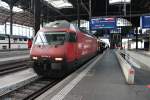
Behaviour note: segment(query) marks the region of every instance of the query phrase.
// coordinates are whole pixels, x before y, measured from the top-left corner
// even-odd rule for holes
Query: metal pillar
[[[128,51],[130,49],[129,46],[130,45],[129,40],[129,35],[128,38]]]
[[[124,16],[126,16],[126,0],[124,0],[124,7],[123,12],[124,10]]]
[[[107,15],[108,12],[107,1],[108,0],[105,0],[106,5],[105,3],[106,6],[105,11],[106,9],[106,17],[108,14]]]
[[[77,0],[77,16],[78,20],[77,18],[78,22],[77,22],[79,29],[80,27],[80,6],[79,1],[81,0]]]
[[[149,52],[150,50],[150,32],[149,34]]]
[[[41,15],[40,17],[41,13],[41,4],[40,0],[33,0],[34,6],[34,33],[35,31],[34,35],[36,35],[36,34],[40,28],[40,21],[41,23],[40,19]]]
[[[10,35],[13,35],[13,6],[12,2],[14,1],[11,0],[10,7]]]
[[[91,1],[92,0],[89,0],[89,22],[91,20],[92,14]],[[90,22],[89,25],[89,32],[91,32]]]
[[[136,50],[138,50],[138,27],[136,27]]]
[[[5,21],[5,36],[7,33],[7,25]]]
[[[13,35],[13,1],[11,0],[10,5],[9,3],[10,11],[10,35]],[[10,36],[8,34],[8,37],[9,41],[8,39],[9,45],[9,49],[11,49],[11,45]]]

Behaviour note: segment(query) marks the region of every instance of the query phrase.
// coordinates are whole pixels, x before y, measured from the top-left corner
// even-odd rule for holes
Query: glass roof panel
[[[0,7],[2,7],[6,9],[10,10],[10,8],[8,4],[0,0]],[[14,13],[15,12],[22,12],[23,10],[15,6],[13,8]]]
[[[44,0],[46,1],[56,8],[60,9],[65,8],[73,8],[73,5],[69,2],[67,1],[69,0]]]

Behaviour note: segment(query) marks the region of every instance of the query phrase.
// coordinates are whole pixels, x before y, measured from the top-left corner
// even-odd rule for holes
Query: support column
[[[77,16],[78,24],[77,22],[79,29],[80,27],[80,6],[79,1],[81,0],[77,0]]]
[[[89,0],[89,32],[91,32],[90,22],[92,15],[92,11],[91,4],[91,0]]]
[[[136,50],[138,50],[138,27],[136,27]]]
[[[41,12],[41,4],[40,0],[33,0],[34,6],[34,37],[40,28],[40,24],[41,20],[40,22]]]
[[[10,7],[10,35],[13,35],[13,7],[12,0],[11,0]]]
[[[13,35],[13,1],[11,0],[10,5],[9,3],[10,11],[10,35]],[[11,43],[9,33],[8,36],[9,49],[11,49]]]
[[[150,32],[149,34],[149,52],[150,50]]]
[[[5,21],[5,36],[7,33],[7,25]]]

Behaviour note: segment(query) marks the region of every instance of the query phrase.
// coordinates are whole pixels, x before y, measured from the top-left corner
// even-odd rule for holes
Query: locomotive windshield
[[[45,33],[40,33],[36,36],[34,44],[41,45],[59,45],[64,44],[64,43],[66,39],[66,33],[64,32],[43,32]]]

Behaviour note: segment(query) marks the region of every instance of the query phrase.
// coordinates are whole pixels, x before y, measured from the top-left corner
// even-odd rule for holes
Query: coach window
[[[69,37],[69,42],[76,42],[76,33],[72,32],[70,32]]]
[[[27,38],[24,38],[24,41],[27,41]]]
[[[17,38],[14,38],[14,41],[17,41]]]
[[[0,40],[5,40],[5,37],[1,36],[0,35]]]
[[[22,41],[22,38],[19,38],[19,41]]]

